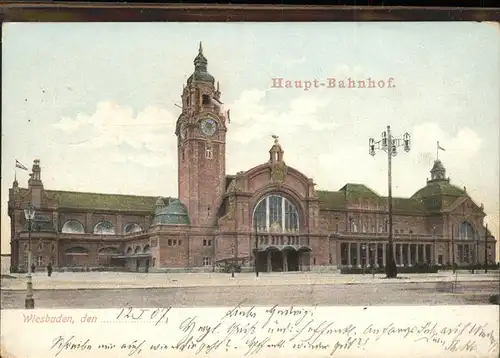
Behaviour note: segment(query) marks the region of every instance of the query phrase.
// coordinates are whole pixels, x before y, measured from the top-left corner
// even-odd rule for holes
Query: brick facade
[[[387,240],[387,200],[362,184],[348,184],[337,191],[317,191],[313,180],[286,164],[283,150],[276,136],[265,163],[232,176],[226,174],[226,136],[229,126],[229,114],[221,110],[219,85],[207,71],[207,62],[200,47],[193,74],[189,78],[181,96],[183,105],[176,127],[178,150],[178,199],[46,190],[42,183],[40,161],[35,159],[28,188],[21,188],[15,180],[9,192],[9,215],[11,219],[11,261],[14,269],[25,270],[29,236],[23,210],[32,202],[38,213],[31,234],[31,246],[34,263],[44,267],[48,262],[61,267],[84,267],[115,266],[134,271],[173,270],[214,270],[218,263],[237,260],[244,268],[254,269],[255,262],[260,270],[298,270],[325,269],[368,264],[383,264]],[[433,178],[411,198],[393,198],[393,222],[396,263],[403,265],[412,265],[419,262],[438,263],[483,263],[486,254],[489,262],[495,263],[495,240],[483,225],[485,213],[464,191],[450,184],[441,161],[436,161],[431,173]]]

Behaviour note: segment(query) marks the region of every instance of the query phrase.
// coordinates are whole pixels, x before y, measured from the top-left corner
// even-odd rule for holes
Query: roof
[[[421,200],[424,204],[427,210],[427,211],[434,212],[443,210],[449,207],[460,197],[468,197],[467,193],[463,190],[449,183],[448,179],[429,180],[427,185],[416,192],[411,198],[417,200]]]
[[[153,211],[157,198],[158,197],[146,196],[139,196],[115,194],[92,193],[63,191],[54,191],[46,190],[45,192],[49,198],[56,201],[61,207],[69,208],[88,209],[98,209],[125,211]]]
[[[166,205],[168,205],[169,201],[175,199],[170,197],[163,198],[156,196],[144,196],[103,193],[82,192],[70,191],[44,190],[47,197],[56,202],[60,208],[75,209],[102,210],[140,212],[154,212],[158,199],[162,200],[166,200]],[[227,187],[235,175],[226,175],[226,186]],[[21,194],[24,194],[30,189],[24,188],[19,188]]]
[[[464,190],[461,189],[454,185],[450,184],[448,180],[436,180],[434,181],[429,181],[427,185],[416,192],[412,197],[415,198],[420,198],[424,197],[445,195],[458,197],[463,196],[467,196]]]
[[[363,198],[370,197],[379,197],[379,195],[374,191],[370,188],[362,184],[358,184],[348,183],[342,187],[339,191],[340,191],[344,192],[347,196]]]
[[[362,184],[358,184],[348,183],[342,187],[339,191],[316,191],[320,200],[320,208],[326,210],[336,210],[341,211],[347,209],[348,204],[355,203],[361,199],[366,200],[374,206],[384,207],[387,202],[387,197],[380,196],[370,188]],[[426,210],[421,199],[413,198],[405,198],[393,197],[393,211],[403,213],[425,213]]]
[[[153,225],[189,225],[189,219],[186,207],[177,199],[172,199],[167,207],[161,207],[157,208],[153,221]]]
[[[123,211],[144,211],[153,212],[158,197],[126,195],[118,194],[100,193],[65,191],[45,190],[43,191],[49,199],[55,201],[60,208],[77,209],[102,210]],[[25,194],[30,189],[20,188],[20,193]]]

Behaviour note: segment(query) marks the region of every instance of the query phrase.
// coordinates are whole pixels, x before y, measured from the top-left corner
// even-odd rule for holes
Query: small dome
[[[447,181],[430,181],[427,185],[416,192],[411,198],[424,198],[434,196],[457,196],[455,197],[464,196],[468,196],[464,190],[457,187],[451,184]]]
[[[200,43],[198,54],[194,60],[195,71],[187,80],[188,85],[194,82],[202,82],[209,83],[213,85],[215,81],[214,77],[208,73],[207,66],[208,62],[206,58],[203,53],[203,50],[201,42]]]
[[[153,221],[153,225],[189,225],[189,219],[186,207],[177,199],[173,199],[168,206],[160,209],[156,211]]]
[[[414,199],[420,200],[426,209],[431,212],[438,212],[445,209],[454,203],[459,198],[468,196],[465,191],[449,183],[449,180],[436,180],[434,181],[429,181],[427,185],[415,193],[411,198]]]
[[[441,161],[441,160],[437,159],[439,160],[435,160],[433,167],[431,170],[431,171],[440,170],[445,170],[444,166]]]
[[[212,84],[216,83],[214,77],[207,72],[195,72],[188,78],[187,83],[190,84],[194,82],[204,82]]]

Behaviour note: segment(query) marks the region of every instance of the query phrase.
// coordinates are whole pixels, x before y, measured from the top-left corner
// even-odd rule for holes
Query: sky
[[[487,214],[486,221],[495,236],[499,237],[499,200],[500,32],[497,24],[472,22],[428,23],[322,23],[11,23],[3,25],[2,52],[2,109],[1,252],[9,253],[10,221],[7,215],[8,188],[13,184],[15,158],[30,168],[34,158],[40,159],[45,189],[161,196],[177,196],[177,172],[175,127],[182,88],[193,69],[193,61],[202,40],[209,71],[219,82],[225,110],[230,109],[231,120],[227,135],[227,174],[233,174],[267,162],[273,134],[279,135],[286,163],[313,178],[320,190],[338,190],[346,183],[363,183],[382,195],[387,195],[387,157],[381,152],[373,157],[368,154],[368,139],[372,137],[378,140],[388,124],[397,137],[408,131],[413,141],[410,153],[401,152],[393,159],[393,196],[409,196],[425,185],[436,154],[437,140],[444,149],[439,155],[453,184],[464,187],[478,205],[483,203]],[[385,88],[329,88],[327,78],[349,79],[384,81]],[[273,88],[273,78],[297,81],[317,81],[327,85],[316,88]],[[17,170],[17,178],[22,188],[27,186],[28,172]]]

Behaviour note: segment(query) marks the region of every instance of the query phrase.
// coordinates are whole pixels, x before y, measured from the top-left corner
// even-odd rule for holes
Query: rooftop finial
[[[199,47],[199,54],[203,54],[202,42],[200,40]]]
[[[273,134],[272,137],[274,140],[274,144],[279,144],[279,136]]]

